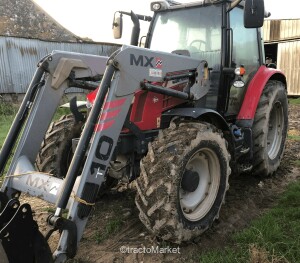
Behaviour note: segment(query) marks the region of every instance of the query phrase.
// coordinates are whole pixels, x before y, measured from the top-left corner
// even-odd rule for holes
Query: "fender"
[[[228,124],[224,118],[217,112],[213,110],[205,108],[176,108],[167,111],[162,114],[162,120],[163,124],[166,124],[170,122],[171,118],[175,116],[184,117],[189,117],[195,119],[202,119],[205,121],[214,125],[218,128],[224,131],[226,130],[230,131]]]
[[[258,70],[254,77],[250,82],[245,95],[244,100],[240,109],[239,113],[237,117],[237,125],[241,127],[251,127],[253,123],[256,111],[261,95],[266,84],[270,79],[278,80],[282,82],[286,85],[286,78],[280,70],[266,67],[264,64]]]

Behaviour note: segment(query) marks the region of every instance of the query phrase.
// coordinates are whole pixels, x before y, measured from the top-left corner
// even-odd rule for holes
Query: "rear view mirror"
[[[244,24],[245,28],[258,28],[263,26],[265,12],[264,7],[264,0],[245,0],[244,15]]]
[[[113,28],[112,26],[113,31],[113,35],[115,39],[120,39],[122,36],[122,24],[123,26],[122,17],[122,13],[121,15],[118,11],[116,16],[116,14],[115,12],[113,23]]]

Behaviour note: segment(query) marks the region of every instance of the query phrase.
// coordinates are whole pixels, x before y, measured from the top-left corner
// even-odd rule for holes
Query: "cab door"
[[[232,50],[231,67],[234,68],[241,66],[244,66],[246,74],[242,78],[245,84],[243,88],[239,88],[234,87],[231,82],[231,84],[229,96],[228,107],[226,115],[236,115],[239,111],[248,85],[250,81],[253,77],[262,63],[260,48],[261,46],[261,40],[259,30],[260,29],[252,28],[249,29],[244,27],[243,10],[240,6],[230,11],[229,15],[230,27],[232,31]]]

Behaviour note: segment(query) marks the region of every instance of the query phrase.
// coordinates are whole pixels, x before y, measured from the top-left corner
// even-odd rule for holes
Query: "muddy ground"
[[[96,204],[91,215],[75,259],[68,261],[73,262],[91,263],[94,262],[112,262],[116,263],[139,262],[193,262],[192,256],[208,249],[223,248],[231,242],[230,238],[231,234],[248,226],[251,221],[264,213],[275,204],[279,196],[291,181],[300,180],[300,170],[295,166],[294,161],[300,159],[300,142],[288,139],[285,152],[282,163],[276,174],[271,177],[254,177],[249,174],[237,176],[232,175],[229,182],[230,187],[226,197],[226,202],[221,209],[220,218],[214,223],[213,227],[200,237],[198,241],[192,243],[180,245],[180,254],[162,253],[164,254],[149,254],[121,253],[119,249],[130,248],[151,248],[151,246],[158,246],[163,248],[169,245],[177,249],[177,245],[161,242],[149,234],[138,218],[138,212],[134,204],[134,190],[116,191],[107,194],[100,200]],[[289,116],[289,135],[295,135],[300,136],[300,105],[291,105]],[[39,218],[42,218],[45,211],[45,204],[36,201],[35,211]],[[55,236],[50,243],[54,247],[57,240]]]

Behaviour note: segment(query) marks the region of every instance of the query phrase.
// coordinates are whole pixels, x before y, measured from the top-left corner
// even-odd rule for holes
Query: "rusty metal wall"
[[[296,41],[295,41],[279,43],[278,46],[277,67],[281,70],[283,71],[286,76],[288,84],[288,95],[300,95],[300,75],[299,77],[300,69],[300,65],[299,61],[300,53],[300,40]]]
[[[266,43],[271,42],[276,42],[284,40],[300,39],[300,19],[286,19],[284,20],[265,20],[263,28],[263,34],[264,40]]]
[[[11,37],[0,36],[0,93],[25,93],[27,88],[36,69],[37,62],[42,58],[54,50],[61,50],[75,52],[92,54],[97,55],[108,56],[117,49],[121,45],[106,43],[77,43],[55,42],[42,41],[37,39],[31,39]]]

